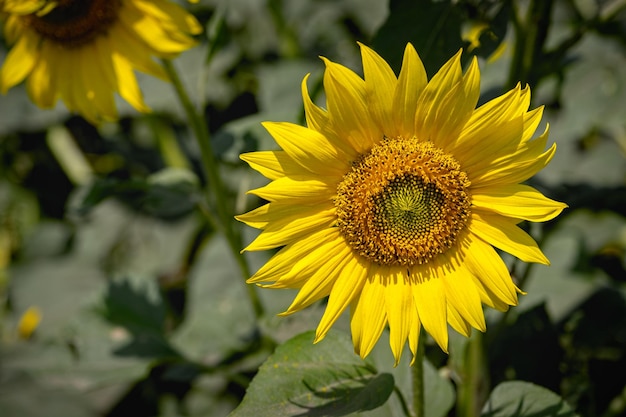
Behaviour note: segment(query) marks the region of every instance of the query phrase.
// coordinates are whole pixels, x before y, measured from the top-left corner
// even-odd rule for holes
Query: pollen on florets
[[[380,265],[410,265],[424,264],[453,246],[460,231],[464,229],[469,218],[471,202],[468,190],[470,182],[466,174],[454,158],[429,142],[423,142],[415,138],[399,138],[385,138],[357,160],[338,186],[335,203],[338,219],[337,224],[349,245],[360,255]]]

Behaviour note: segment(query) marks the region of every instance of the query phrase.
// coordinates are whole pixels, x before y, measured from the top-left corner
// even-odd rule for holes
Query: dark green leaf
[[[124,327],[131,333],[132,339],[124,345],[115,349],[114,353],[119,356],[131,356],[149,358],[159,358],[179,356],[175,349],[171,347],[165,336],[164,331],[166,313],[165,308],[160,298],[153,302],[147,294],[146,288],[142,289],[135,288],[127,281],[118,282],[112,281],[109,285],[108,291],[105,297],[102,315],[111,323]]]
[[[355,412],[375,409],[385,403],[393,390],[394,380],[391,374],[384,373],[380,374],[370,365],[354,354],[352,343],[346,335],[332,330],[321,343],[313,344],[314,332],[310,331],[297,336],[277,348],[275,352],[261,367],[248,389],[243,402],[229,417],[250,416],[260,417],[301,416],[343,416]]]
[[[411,42],[416,49],[423,63],[430,78],[441,66],[445,62],[456,53],[463,44],[461,37],[461,27],[463,20],[463,11],[459,5],[447,1],[413,0],[391,0],[389,17],[373,40],[374,49],[384,57],[397,72],[401,66],[403,52],[407,42]]]
[[[82,193],[69,209],[80,216],[86,215],[101,202],[112,197],[119,199],[124,202],[132,208],[153,216],[166,219],[178,218],[190,212],[199,200],[199,185],[197,177],[191,171],[179,168],[167,168],[149,176],[145,179],[122,180],[114,178],[108,178],[98,179],[86,189]]]
[[[540,386],[525,382],[519,381],[511,381],[500,384],[496,387],[491,394],[489,399],[482,412],[481,417],[573,417],[577,415],[564,400],[554,393]]]
[[[163,305],[160,301],[155,302],[151,300],[146,292],[134,287],[127,281],[111,281],[109,285],[107,293],[104,300],[104,306],[103,315],[109,322],[126,328],[132,333],[162,333],[165,317],[165,309]]]

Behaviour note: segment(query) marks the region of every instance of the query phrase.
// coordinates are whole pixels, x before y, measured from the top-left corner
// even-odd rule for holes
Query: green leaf
[[[165,308],[160,301],[153,302],[145,292],[138,288],[134,288],[129,281],[110,281],[104,300],[104,308],[102,312],[103,316],[111,323],[127,328],[132,333],[144,332],[153,333],[162,333],[165,319]]]
[[[511,381],[500,384],[496,387],[491,394],[489,399],[482,412],[481,417],[573,417],[577,415],[567,403],[560,397],[554,393],[540,386],[525,382],[519,381]]]
[[[116,348],[114,353],[119,356],[154,357],[158,358],[179,356],[175,349],[171,347],[164,333],[166,314],[165,306],[160,298],[155,301],[151,300],[147,292],[148,288],[134,288],[129,281],[111,281],[104,299],[103,317],[111,323],[126,328],[132,336],[132,340],[123,346]]]
[[[300,416],[343,416],[351,413],[375,409],[386,402],[393,390],[394,384],[393,375],[386,373],[377,373],[373,367],[354,354],[352,343],[344,333],[330,331],[324,340],[317,344],[313,344],[315,332],[309,331],[293,338],[277,348],[275,352],[262,366],[250,385],[240,406],[229,417],[252,416],[261,417]]]
[[[166,168],[149,176],[145,179],[139,179],[121,180],[113,178],[105,178],[96,180],[80,193],[78,197],[71,205],[70,210],[80,216],[84,216],[106,199],[114,197],[123,201],[131,208],[155,217],[166,219],[176,219],[189,213],[195,206],[200,199],[199,181],[192,171],[181,168]]]

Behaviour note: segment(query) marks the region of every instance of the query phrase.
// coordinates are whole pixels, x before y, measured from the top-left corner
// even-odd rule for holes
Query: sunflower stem
[[[412,387],[413,401],[413,413],[414,417],[425,417],[424,394],[424,369],[423,364],[425,353],[425,346],[424,348],[425,339],[423,336],[424,330],[420,328],[420,334],[413,364],[411,367]]]
[[[208,127],[205,121],[196,111],[171,61],[162,59],[163,66],[167,73],[187,116],[190,125],[200,149],[203,167],[207,180],[205,191],[208,207],[214,206],[219,222],[218,227],[228,241],[228,246],[236,260],[242,275],[246,280],[250,275],[250,270],[246,259],[240,251],[242,244],[241,236],[234,224],[234,218],[230,209],[225,188],[220,175],[217,162],[210,138]],[[256,317],[260,318],[264,313],[264,309],[257,294],[254,286],[246,285],[247,294]]]
[[[485,370],[484,367],[485,364],[483,348],[483,333],[475,332],[469,340],[466,349],[463,370],[463,381],[460,386],[457,398],[457,416],[462,417],[475,417],[479,415],[484,401],[484,396],[486,384]]]

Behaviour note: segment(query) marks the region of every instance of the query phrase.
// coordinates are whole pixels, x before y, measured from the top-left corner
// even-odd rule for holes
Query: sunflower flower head
[[[544,222],[557,216],[567,205],[544,197],[538,190],[522,183],[547,165],[555,153],[555,144],[546,149],[548,130],[533,138],[542,117],[542,108],[530,110],[530,88],[515,88],[477,108],[480,74],[475,57],[463,74],[458,52],[429,81],[415,49],[408,43],[398,77],[378,54],[361,44],[364,78],[343,66],[325,59],[324,87],[326,94],[326,109],[316,106],[309,97],[305,76],[302,85],[307,127],[286,123],[263,123],[282,150],[253,152],[240,157],[272,182],[250,192],[268,203],[236,218],[248,225],[263,230],[245,250],[281,249],[247,281],[267,288],[295,288],[300,290],[284,315],[292,314],[327,296],[329,301],[317,329],[316,342],[322,339],[343,311],[349,308],[352,337],[356,353],[363,357],[368,355],[388,325],[390,345],[397,365],[406,342],[415,355],[421,328],[425,329],[445,352],[448,347],[448,325],[467,337],[473,328],[486,331],[482,304],[504,311],[518,302],[518,290],[496,248],[509,253],[526,262],[549,263],[533,239],[516,225],[522,221]]]
[[[43,108],[52,108],[60,98],[69,110],[80,114],[93,123],[118,119],[114,96],[118,94],[137,110],[143,112],[149,111],[136,80],[134,69],[162,79],[168,79],[165,71],[154,58],[172,58],[196,44],[192,36],[201,32],[201,26],[193,16],[177,5],[167,0],[59,0],[55,1],[29,0],[24,1],[4,0],[1,4],[6,19],[4,29],[7,40],[13,44],[0,71],[0,91],[4,94],[12,87],[27,79],[27,92],[34,103]]]

